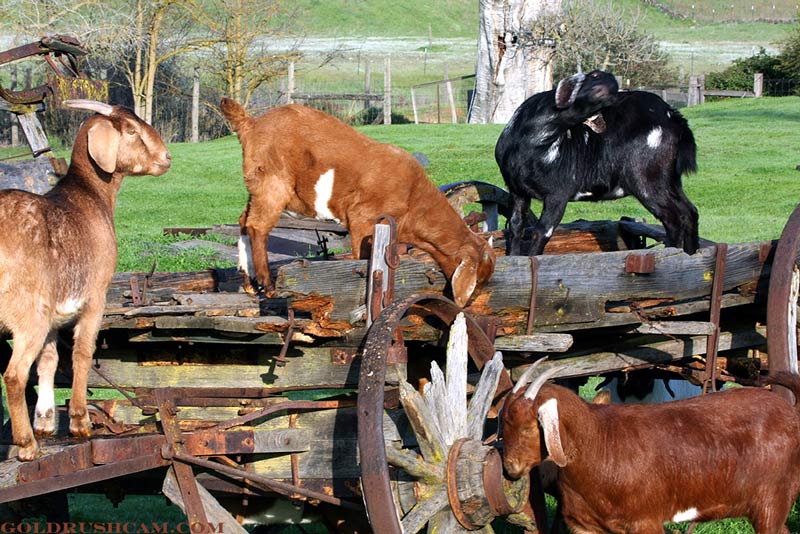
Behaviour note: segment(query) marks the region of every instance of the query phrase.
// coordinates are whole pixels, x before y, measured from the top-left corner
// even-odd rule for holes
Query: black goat
[[[699,247],[697,210],[682,190],[681,175],[696,171],[696,147],[693,134],[682,115],[654,94],[639,91],[620,92],[612,74],[596,70],[586,74],[578,74],[560,81],[556,89],[533,95],[518,108],[498,139],[494,155],[512,196],[513,206],[509,226],[511,234],[509,254],[521,255],[523,232],[532,197],[544,201],[541,216],[534,226],[529,255],[541,255],[554,229],[561,221],[568,202],[573,200],[598,201],[633,195],[662,222],[666,231],[666,246],[682,247],[690,255]],[[588,120],[600,112],[599,118]]]

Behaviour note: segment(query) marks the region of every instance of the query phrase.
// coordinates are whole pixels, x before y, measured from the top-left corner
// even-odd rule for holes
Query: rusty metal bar
[[[290,401],[267,407],[236,418],[218,423],[214,427],[222,430],[241,425],[277,412],[289,410],[304,410],[335,409],[353,405],[355,401],[338,401],[340,400],[324,401],[296,400],[298,401]]]
[[[767,336],[770,373],[781,371],[797,372],[797,355],[796,320],[791,320],[796,303],[792,294],[792,280],[798,252],[800,248],[800,205],[798,205],[790,216],[782,232],[776,248],[771,268],[768,295],[767,324]],[[793,402],[793,396],[789,390],[780,386],[774,386],[788,401]]]
[[[721,302],[725,275],[728,245],[725,243],[719,243],[715,245],[716,251],[715,268],[710,301],[710,321],[714,326],[714,332],[707,338],[706,361],[706,376],[703,386],[703,393],[706,393],[710,384],[711,391],[716,391],[717,367],[717,362],[720,328]]]
[[[16,486],[0,489],[0,503],[9,502],[92,483],[115,478],[168,465],[171,463],[158,453],[120,461],[112,464],[103,465],[80,470],[54,477],[50,477],[25,483],[22,481]]]
[[[217,471],[229,476],[245,480],[263,489],[288,496],[297,493],[311,499],[316,499],[331,504],[354,510],[363,510],[363,508],[349,501],[334,497],[326,494],[274,480],[255,474],[207,460],[201,459],[178,451],[172,458],[178,461]]]
[[[204,505],[191,466],[185,463],[173,463],[172,466],[183,501],[186,514],[190,524],[197,523],[204,525],[208,525]],[[167,391],[159,389],[156,393],[156,398],[159,404],[159,414],[161,422],[162,430],[166,438],[166,446],[161,453],[168,457],[180,453],[183,446],[183,440],[176,414],[176,409],[171,398],[167,397]]]

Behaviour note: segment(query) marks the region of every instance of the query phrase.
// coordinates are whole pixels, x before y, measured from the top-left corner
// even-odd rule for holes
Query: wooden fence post
[[[696,74],[689,77],[689,83],[687,97],[687,107],[695,106],[700,104],[700,87],[699,78]]]
[[[451,112],[452,123],[456,124],[458,122],[453,91],[452,84],[449,78],[448,67],[445,62],[444,70],[445,86]]]
[[[389,125],[392,123],[391,114],[391,77],[390,56],[385,58],[384,83],[383,113],[384,120],[384,124]]]
[[[195,67],[194,72],[192,100],[191,117],[191,143],[199,143],[199,109],[200,87],[200,83],[199,68]]]
[[[763,96],[763,73],[754,73],[754,84],[753,91],[756,98]]]
[[[287,94],[286,98],[288,104],[293,103],[293,95],[295,91],[295,83],[294,62],[290,62],[288,66],[287,81]]]
[[[365,69],[364,90],[365,94],[369,94],[371,90],[371,70],[369,61],[367,60],[365,63]],[[367,98],[364,102],[364,109],[366,115],[370,107],[371,101]]]
[[[12,120],[11,125],[11,146],[15,147],[20,145],[19,131],[19,127],[17,121]],[[13,91],[17,90],[17,65],[12,65],[11,70],[11,79],[10,90]]]

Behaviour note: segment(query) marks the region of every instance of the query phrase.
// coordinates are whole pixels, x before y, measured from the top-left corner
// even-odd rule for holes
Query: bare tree
[[[279,0],[206,0],[200,5],[194,0],[183,0],[200,31],[205,35],[204,52],[200,57],[210,82],[231,98],[247,107],[255,91],[265,83],[285,74],[288,62],[300,59],[297,40],[286,27],[294,17],[288,14]]]
[[[552,59],[554,76],[558,79],[583,71],[587,71],[597,68],[612,72],[631,85],[656,85],[664,83],[674,83],[675,73],[669,66],[669,57],[652,35],[640,30],[643,17],[639,11],[627,11],[616,4],[586,0],[567,0],[562,14],[541,17],[530,30],[535,33],[552,33],[557,30],[559,35]]]
[[[549,25],[537,26],[536,21],[545,16],[552,17],[560,12],[562,0],[480,0],[479,48],[476,75],[475,94],[470,114],[470,123],[500,123],[507,122],[516,108],[530,95],[550,88],[552,84],[551,58],[557,34],[553,33]],[[542,31],[531,31],[532,28],[541,28]]]

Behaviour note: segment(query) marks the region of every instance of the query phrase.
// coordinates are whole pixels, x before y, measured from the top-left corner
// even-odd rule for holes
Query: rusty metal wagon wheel
[[[444,185],[439,188],[445,195],[450,203],[458,213],[464,215],[464,209],[470,204],[480,204],[486,216],[484,231],[491,231],[498,230],[498,215],[508,218],[511,216],[511,196],[507,191],[490,183],[478,181],[464,181]],[[529,215],[530,219],[525,226],[531,226],[537,218],[531,211]]]
[[[777,246],[771,268],[768,295],[767,328],[769,366],[770,372],[781,371],[798,372],[797,339],[797,304],[800,291],[800,271],[797,264],[797,257],[800,250],[800,205],[798,205],[789,218],[783,230]]]
[[[375,532],[390,534],[410,534],[422,531],[454,533],[473,531],[492,533],[491,521],[497,516],[507,516],[510,521],[533,529],[530,516],[518,513],[527,501],[529,488],[527,478],[516,481],[505,480],[498,450],[483,444],[484,423],[496,391],[507,391],[511,383],[499,354],[494,356],[494,347],[474,319],[464,315],[454,303],[438,295],[415,295],[386,307],[373,324],[366,341],[359,382],[358,405],[358,439],[360,455],[362,488],[370,522]],[[396,369],[387,363],[400,321],[408,312],[434,316],[452,326],[448,348],[446,373],[442,373],[435,361],[431,366],[431,381],[425,387],[423,397],[401,376],[395,382],[387,369]],[[393,383],[398,386],[405,419],[413,431],[415,444],[386,440],[384,428],[391,426],[384,409],[386,383]],[[467,400],[467,351],[482,373],[468,405]]]

